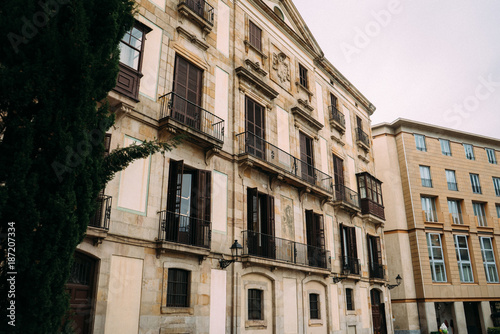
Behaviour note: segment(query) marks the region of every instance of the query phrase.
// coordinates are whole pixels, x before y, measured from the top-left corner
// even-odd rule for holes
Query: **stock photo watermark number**
[[[15,327],[16,313],[16,303],[15,299],[16,285],[16,275],[17,275],[15,262],[16,256],[15,250],[16,246],[16,235],[15,222],[9,222],[7,232],[7,276],[7,295],[8,303],[7,312],[8,324]]]

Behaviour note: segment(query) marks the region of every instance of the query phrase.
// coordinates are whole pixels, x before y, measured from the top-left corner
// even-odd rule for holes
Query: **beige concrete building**
[[[372,127],[378,175],[383,182],[386,208],[385,236],[389,275],[402,274],[403,285],[393,291],[392,297],[395,333],[429,333],[438,330],[438,326],[446,321],[452,328],[453,333],[486,333],[488,327],[493,327],[492,312],[498,312],[500,304],[500,284],[498,276],[498,251],[500,244],[500,170],[497,159],[500,149],[500,140],[404,119],[399,119],[390,124],[382,124]]]
[[[140,0],[136,25],[121,41],[121,68],[116,87],[108,97],[116,116],[116,123],[109,132],[107,143],[111,149],[157,138],[167,140],[180,133],[190,136],[179,147],[165,155],[157,154],[132,164],[107,185],[100,199],[101,207],[88,230],[87,238],[78,248],[75,270],[68,285],[78,325],[84,333],[374,333],[393,333],[383,233],[384,211],[380,181],[375,176],[369,119],[376,108],[327,60],[291,1],[287,0]],[[236,239],[242,247],[233,264],[230,249]]]

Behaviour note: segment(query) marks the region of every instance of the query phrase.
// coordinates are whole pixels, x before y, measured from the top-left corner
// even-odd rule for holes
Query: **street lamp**
[[[226,268],[232,263],[236,261],[239,255],[239,251],[243,249],[242,245],[237,242],[239,241],[235,240],[231,247],[230,247],[232,258],[231,260],[227,260],[223,259],[224,258],[219,259],[219,264],[221,269],[225,269]]]
[[[388,290],[389,289],[390,290],[400,285],[402,281],[401,275],[400,277],[399,273],[396,278],[396,280],[397,284],[389,285],[391,284],[387,285]]]
[[[338,283],[347,278],[344,276],[339,276],[338,274],[334,274],[336,275],[332,277],[332,280],[334,284]]]

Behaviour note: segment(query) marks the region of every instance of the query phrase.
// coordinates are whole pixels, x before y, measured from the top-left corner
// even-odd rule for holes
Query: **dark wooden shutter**
[[[302,178],[306,179],[309,182],[314,183],[314,167],[312,140],[311,138],[301,132],[299,132],[300,151],[300,155],[302,163],[301,170]]]
[[[192,233],[191,240],[198,246],[203,246],[208,247],[210,238],[211,206],[211,172],[206,170],[197,170],[194,184],[196,185],[193,190],[191,205],[191,211],[195,219],[190,221],[193,226],[191,226]]]
[[[356,236],[355,229],[354,227],[350,227],[348,228],[349,234],[349,246],[348,244],[349,256],[350,256],[356,259],[357,257],[357,249]]]
[[[264,108],[251,99],[246,96],[246,123],[245,121],[247,135],[246,142],[247,146],[246,148],[247,152],[258,157],[263,158],[265,157],[265,144],[263,140],[265,139],[265,117]]]
[[[344,198],[345,193],[344,186],[344,179],[343,160],[337,156],[333,154],[334,179],[335,187],[335,198],[336,200],[340,200]]]
[[[275,216],[274,201],[274,197],[272,196],[267,195],[267,234],[274,236],[275,232]]]
[[[339,224],[339,230],[341,242],[341,252],[342,256],[346,256],[344,249],[345,248],[344,245],[346,241],[344,239],[344,226],[343,224]]]
[[[202,78],[202,70],[196,67],[181,57],[177,56],[176,58],[174,76],[173,90],[176,95],[173,96],[173,104],[172,117],[184,124],[194,128],[199,129],[200,127],[201,108]]]
[[[315,246],[320,248],[325,249],[325,239],[324,224],[323,215],[319,214],[314,214],[314,222],[316,226],[315,229],[316,234],[315,241]]]
[[[250,231],[258,231],[258,225],[257,227],[258,221],[258,193],[257,188],[248,188],[247,191],[247,210],[248,208],[247,217],[247,229]]]
[[[249,38],[250,44],[260,51],[262,49],[261,42],[261,29],[255,25],[252,21],[249,21]]]
[[[314,215],[313,210],[305,210],[306,218],[306,230],[307,244],[311,246],[315,246],[314,237],[316,234],[316,227],[314,223]]]
[[[182,183],[183,171],[184,167],[183,160],[178,161],[171,159],[170,162],[169,175],[167,197],[167,203],[166,207],[168,211],[178,214],[180,213],[180,205],[181,199]]]
[[[361,118],[358,116],[356,116],[357,124],[358,129],[363,130],[363,127]]]
[[[331,105],[336,108],[337,108],[337,99],[335,95],[331,94],[330,95]]]

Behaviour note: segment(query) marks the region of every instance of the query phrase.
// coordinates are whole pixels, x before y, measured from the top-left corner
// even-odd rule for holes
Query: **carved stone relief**
[[[290,59],[287,55],[272,44],[271,47],[272,52],[271,62],[271,71],[270,76],[272,80],[291,93],[291,64]]]

